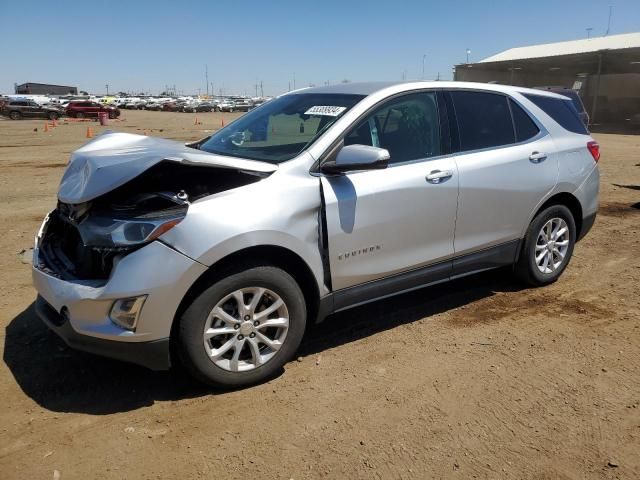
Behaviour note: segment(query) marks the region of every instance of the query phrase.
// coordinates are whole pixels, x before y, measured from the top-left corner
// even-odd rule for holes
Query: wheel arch
[[[576,238],[579,239],[583,224],[583,210],[579,200],[572,194],[568,192],[561,192],[555,194],[545,201],[537,210],[532,217],[532,221],[540,212],[553,205],[564,205],[571,211],[576,227]]]
[[[319,307],[320,295],[319,289],[311,268],[298,254],[284,247],[273,245],[259,245],[245,248],[232,253],[220,259],[209,267],[192,285],[182,299],[175,314],[171,329],[171,343],[174,344],[181,316],[196,297],[215,282],[226,275],[237,271],[242,268],[249,268],[257,266],[274,266],[280,268],[290,274],[296,281],[300,287],[305,298],[308,321],[315,321]]]

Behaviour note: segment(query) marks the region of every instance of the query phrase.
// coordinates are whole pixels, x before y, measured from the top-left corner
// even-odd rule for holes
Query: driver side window
[[[359,123],[345,136],[345,145],[360,144],[378,147],[387,149],[390,154],[390,163],[397,163],[428,158],[442,154],[436,92],[421,92],[403,96],[393,99],[381,106]]]

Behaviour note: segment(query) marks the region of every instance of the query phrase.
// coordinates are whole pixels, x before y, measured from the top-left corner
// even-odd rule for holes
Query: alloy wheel
[[[560,268],[565,260],[566,255],[569,248],[570,236],[569,228],[565,220],[561,218],[552,218],[545,223],[538,234],[535,247],[535,262],[539,271],[544,274],[551,274]]]
[[[285,341],[289,327],[289,313],[286,305],[279,295],[268,289],[260,287],[247,287],[232,292],[219,301],[208,315],[203,332],[204,348],[211,361],[222,369],[235,372],[251,370],[265,364],[274,357]]]

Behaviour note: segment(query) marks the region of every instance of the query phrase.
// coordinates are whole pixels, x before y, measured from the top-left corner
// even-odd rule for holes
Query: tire
[[[59,117],[59,115],[58,114],[54,112],[50,112],[48,115],[49,120],[51,120],[53,121],[58,119]]]
[[[115,119],[116,117],[116,116],[115,112],[110,112],[109,111],[108,116],[111,119]]]
[[[570,210],[565,205],[553,205],[540,212],[532,221],[526,233],[523,246],[515,268],[516,274],[521,280],[532,286],[542,286],[550,284],[557,280],[570,262],[576,239],[576,230],[575,221]],[[543,227],[548,234],[546,238],[551,238],[548,244],[543,233]],[[566,233],[558,235],[566,228]]]
[[[295,353],[302,339],[306,323],[306,305],[303,293],[297,283],[287,272],[273,266],[258,266],[226,275],[202,292],[185,311],[179,321],[177,345],[182,364],[193,377],[210,386],[234,388],[252,385],[270,378],[281,371],[283,366]],[[243,291],[242,302],[250,307],[241,313],[235,294]],[[274,311],[261,318],[260,313],[279,305],[275,298],[282,300],[283,304]],[[215,329],[221,333],[205,340],[205,329]],[[263,291],[256,309],[250,308],[257,293]],[[288,322],[287,326],[266,327],[267,322],[281,324]],[[271,349],[262,339],[266,339],[277,348]],[[220,312],[222,308],[222,316],[215,315],[214,310]]]
[[[75,118],[81,119],[84,118],[84,114],[81,112],[76,112],[75,114]]]
[[[233,113],[234,109],[233,108],[229,108],[229,113]]]
[[[21,119],[22,115],[21,112],[17,111],[11,111],[9,114],[9,118],[13,120],[17,120]]]

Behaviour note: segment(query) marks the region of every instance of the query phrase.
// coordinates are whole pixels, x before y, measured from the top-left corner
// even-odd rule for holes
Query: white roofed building
[[[455,66],[455,79],[465,81],[490,82],[531,87],[566,87],[578,91],[590,116],[593,128],[611,130],[640,130],[640,32],[512,48],[486,58],[476,63],[460,64]]]

